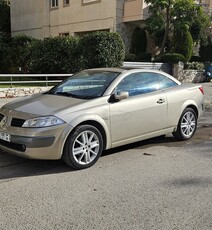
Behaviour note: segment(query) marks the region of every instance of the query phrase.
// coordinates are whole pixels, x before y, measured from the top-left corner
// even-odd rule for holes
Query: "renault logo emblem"
[[[0,122],[0,127],[2,127],[6,124],[7,120],[7,119],[6,115],[5,118],[4,116]]]

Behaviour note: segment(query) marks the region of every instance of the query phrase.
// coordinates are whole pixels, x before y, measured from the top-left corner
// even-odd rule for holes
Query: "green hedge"
[[[131,54],[127,54],[125,55],[125,59],[124,59],[125,61],[134,62],[151,62],[152,55],[151,54],[151,53],[142,52],[142,53],[137,54],[139,55]]]
[[[155,61],[157,62],[172,63],[170,64],[178,63],[180,61],[185,62],[185,58],[182,54],[176,53],[167,53],[162,55],[161,55],[155,58]]]
[[[9,55],[10,53],[10,47],[9,45],[10,39],[7,37],[2,33],[0,33],[0,74],[3,73],[9,73],[10,67],[12,61]]]
[[[119,34],[106,32],[99,32],[95,33],[89,34],[81,38],[77,37],[55,37],[46,38],[43,40],[33,39],[24,35],[17,36],[7,41],[0,37],[0,73],[15,73],[19,72],[19,68],[20,66],[23,73],[62,73],[74,73],[86,68],[109,67],[121,66],[124,58],[125,50],[124,44]]]
[[[89,34],[88,34],[81,38],[80,44],[81,46],[80,50],[82,51],[82,55],[84,60],[84,67],[86,68],[107,67],[116,67],[121,66],[124,59],[125,53],[124,49],[125,50],[123,41],[121,37],[118,33],[102,32],[97,32]]]
[[[47,73],[51,74],[56,73],[54,74],[61,73],[74,73],[78,71],[82,68],[82,64],[80,51],[78,49],[79,43],[79,39],[76,37],[55,37],[53,38],[46,38],[43,40],[37,40],[32,43],[30,49],[30,53],[31,57],[29,61],[29,71],[32,73]]]

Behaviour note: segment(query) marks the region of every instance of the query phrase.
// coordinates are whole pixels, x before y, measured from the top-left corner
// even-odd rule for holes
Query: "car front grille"
[[[12,118],[11,125],[11,126],[16,127],[22,127],[23,123],[24,125],[25,120],[16,118]]]
[[[9,142],[2,140],[0,140],[0,145],[1,145],[8,148],[22,152],[25,152],[26,148],[26,146],[22,144],[20,144]]]

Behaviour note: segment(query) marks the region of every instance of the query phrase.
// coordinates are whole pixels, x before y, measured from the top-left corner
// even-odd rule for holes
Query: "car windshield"
[[[46,93],[50,94],[59,95],[78,98],[85,99],[89,99],[96,98],[102,96],[105,91],[111,83],[111,82],[120,74],[116,72],[104,71],[92,70],[88,70],[86,71],[82,71],[77,74],[76,74],[65,80]]]

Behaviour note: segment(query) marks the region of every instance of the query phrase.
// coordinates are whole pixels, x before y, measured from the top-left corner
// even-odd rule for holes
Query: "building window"
[[[82,5],[96,3],[101,2],[101,0],[82,0]]]
[[[64,33],[59,33],[60,38],[61,37],[65,37],[70,35],[69,32],[62,32]]]
[[[104,29],[100,30],[96,30],[90,31],[76,32],[73,34],[76,36],[82,37],[88,34],[100,31],[103,31],[110,32],[110,29]]]
[[[51,0],[51,8],[57,8],[58,6],[58,0]]]
[[[66,6],[70,4],[70,0],[63,0],[63,5]]]

